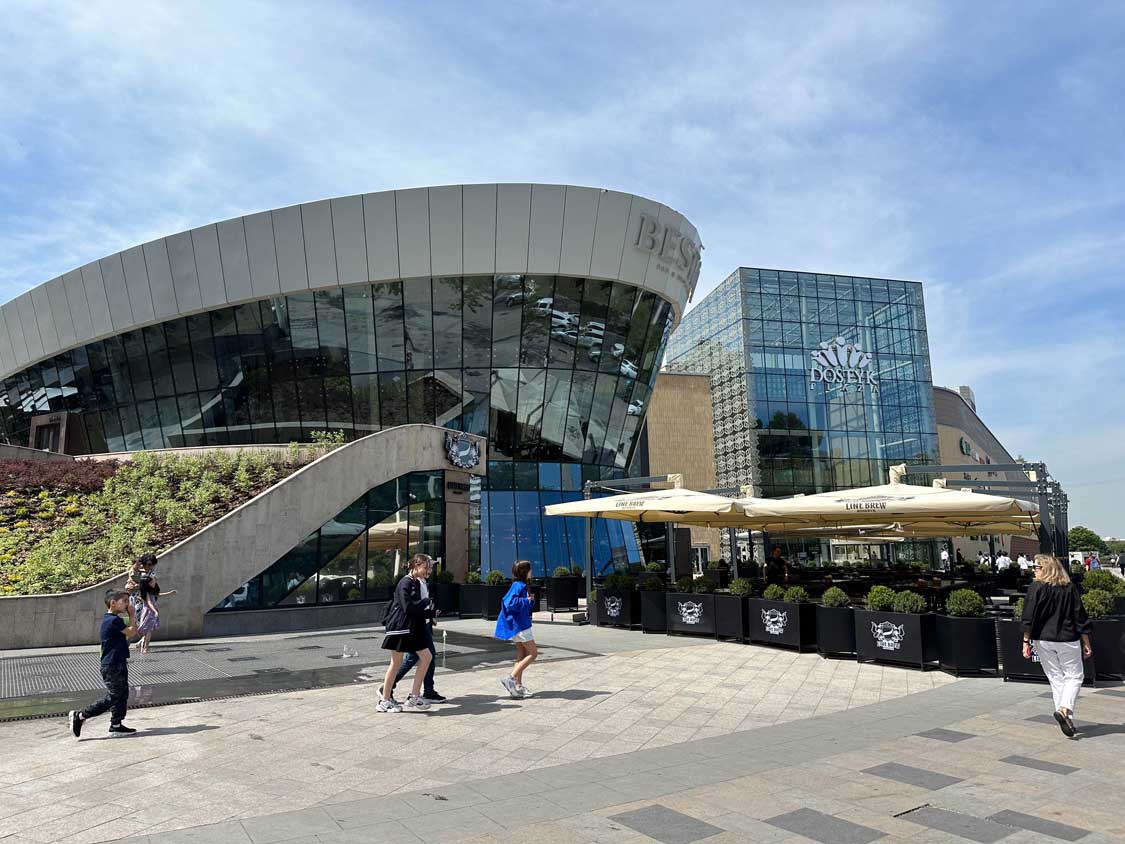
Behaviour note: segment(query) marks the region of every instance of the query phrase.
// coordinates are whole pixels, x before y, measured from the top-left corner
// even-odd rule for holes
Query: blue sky
[[[982,417],[1013,452],[1045,461],[1071,494],[1071,522],[1122,537],[1125,519],[1115,491],[1125,482],[1125,158],[1120,151],[1125,129],[1125,9],[1115,3],[691,3],[316,3],[8,3],[0,69],[0,300],[83,263],[154,237],[235,215],[331,195],[440,183],[526,181],[586,184],[648,195],[683,211],[698,227],[706,246],[701,294],[741,265],[898,277],[924,281],[936,383],[972,385]]]

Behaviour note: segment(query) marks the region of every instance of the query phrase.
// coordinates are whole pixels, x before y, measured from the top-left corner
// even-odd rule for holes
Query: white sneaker
[[[500,682],[508,692],[511,698],[515,699],[519,699],[518,687],[514,678],[509,675],[501,679]]]
[[[516,690],[521,698],[529,698],[534,696],[533,692],[525,686],[521,684],[517,684]]]
[[[389,699],[381,698],[380,699],[377,704],[376,711],[389,713],[402,712],[403,710],[402,706],[392,698]]]
[[[411,694],[407,698],[403,707],[404,709],[422,711],[428,710],[432,705],[422,697]]]

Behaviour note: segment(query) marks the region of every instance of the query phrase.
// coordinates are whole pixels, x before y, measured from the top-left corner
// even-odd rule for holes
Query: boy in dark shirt
[[[109,730],[110,734],[131,734],[137,731],[122,724],[126,713],[129,691],[127,661],[129,652],[128,639],[136,633],[135,613],[127,591],[110,589],[105,594],[106,612],[100,625],[101,651],[101,675],[108,691],[104,699],[87,707],[83,710],[69,712],[69,722],[75,738],[80,737],[84,721],[108,711],[112,712]],[[128,626],[120,617],[120,613],[127,613],[130,621]]]

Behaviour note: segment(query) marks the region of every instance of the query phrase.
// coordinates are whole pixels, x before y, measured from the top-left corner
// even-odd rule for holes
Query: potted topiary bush
[[[430,586],[431,595],[437,608],[444,614],[448,615],[457,612],[459,608],[459,594],[460,586],[454,582],[453,573],[444,568],[433,574]]]
[[[772,584],[763,592],[763,597],[749,599],[749,616],[750,638],[752,642],[796,649],[800,651],[816,648],[816,610],[804,588],[800,586],[792,586],[785,590],[776,584]]]
[[[552,576],[546,579],[546,606],[549,611],[566,611],[578,609],[582,585],[581,579],[573,575],[570,567],[560,566],[554,569]]]
[[[1091,638],[1094,653],[1093,660],[1097,679],[1108,678],[1120,680],[1125,679],[1125,619],[1113,617],[1114,607],[1113,595],[1103,589],[1088,589],[1082,596],[1083,606],[1091,622],[1092,628]]]
[[[935,634],[935,617],[927,611],[925,599],[916,593],[907,591],[897,593],[885,586],[875,586],[868,592],[867,609],[854,609],[856,648],[857,658],[861,663],[874,661],[915,666],[923,669],[928,665],[938,661],[938,652]]]
[[[970,589],[957,589],[950,594],[945,605],[946,614],[937,617],[935,626],[938,645],[940,667],[958,676],[963,673],[994,672],[998,669],[996,646],[996,629],[993,619],[985,617],[985,602],[978,593]]]
[[[753,590],[753,581],[742,577],[731,580],[728,593],[715,593],[714,598],[716,638],[727,639],[744,642],[749,640],[749,604],[748,599]]]
[[[817,649],[822,657],[835,656],[855,656],[856,646],[854,614],[848,594],[836,586],[826,589],[821,598],[821,604],[816,607],[816,635]]]
[[[627,575],[615,572],[606,576],[599,591],[599,625],[630,628],[640,624],[640,604],[633,579]]]
[[[667,590],[665,578],[657,574],[647,574],[639,580],[639,598],[641,617],[641,630],[646,633],[667,632],[667,611],[666,596]]]
[[[464,582],[461,587],[459,596],[460,614],[461,618],[483,618],[485,614],[485,599],[487,588],[483,583],[479,571],[470,571],[466,573]]]
[[[1125,615],[1125,580],[1104,569],[1094,569],[1086,574],[1082,586],[1084,590],[1101,590],[1110,595],[1113,603],[1112,615]]]
[[[715,636],[715,622],[714,581],[706,577],[695,579],[685,575],[676,581],[676,590],[665,595],[668,632],[711,636]]]
[[[510,578],[505,576],[503,572],[494,569],[488,573],[484,588],[485,592],[484,599],[484,618],[488,620],[494,620],[498,618],[500,612],[502,601],[510,586]]]

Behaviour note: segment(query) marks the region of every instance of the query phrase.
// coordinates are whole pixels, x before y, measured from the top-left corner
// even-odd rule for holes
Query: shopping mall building
[[[467,558],[454,567],[508,570],[515,559],[530,559],[536,575],[583,562],[583,524],[541,516],[544,505],[581,497],[584,481],[618,479],[627,473],[669,335],[679,322],[699,275],[701,244],[696,230],[683,216],[658,202],[614,191],[558,185],[496,184],[421,188],[334,198],[226,220],[137,245],[50,280],[0,307],[0,424],[7,443],[79,455],[186,447],[308,442],[316,431],[342,431],[347,440],[410,423],[427,423],[485,438],[487,471],[469,478]],[[389,480],[364,498],[339,502],[337,520],[359,531],[421,501],[418,547],[443,555],[443,471]],[[592,533],[595,560],[640,561],[637,535],[619,522],[600,521]],[[283,605],[294,592],[259,576],[229,593],[241,609]],[[330,568],[327,524],[295,549],[306,596],[318,595],[308,559]],[[262,560],[263,575],[277,560]]]
[[[665,365],[670,372],[704,373],[711,377],[716,482],[719,488],[751,487],[755,496],[780,497],[886,483],[888,466],[901,463],[918,465],[938,463],[940,459],[922,285],[918,282],[761,269],[740,268],[694,306],[670,338]],[[850,547],[825,541],[774,537],[794,559],[823,560],[849,555],[878,556],[886,549]],[[899,558],[932,561],[937,550],[932,542],[902,543],[896,550]]]

